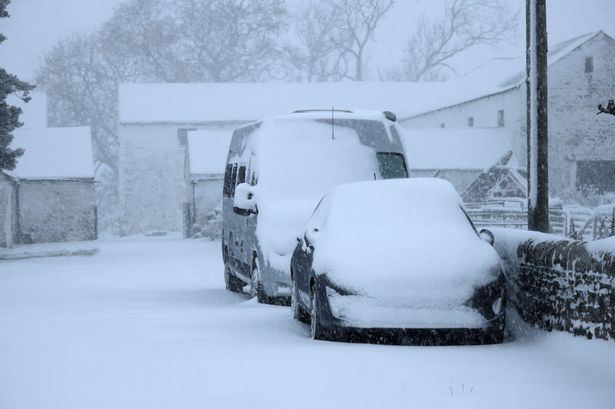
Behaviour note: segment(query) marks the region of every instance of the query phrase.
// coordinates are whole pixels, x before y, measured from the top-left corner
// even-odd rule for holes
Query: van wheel
[[[225,263],[224,268],[224,276],[226,289],[230,291],[239,293],[243,291],[243,284],[240,279],[239,279],[233,275],[228,264],[229,263]]]
[[[291,301],[291,309],[293,314],[293,318],[303,323],[309,323],[310,319],[308,315],[299,304],[299,295],[295,280],[292,280]]]
[[[257,257],[255,257],[252,268],[252,272],[250,293],[251,297],[256,297],[258,302],[264,304],[268,303],[268,298],[265,293],[263,285],[261,281],[261,276],[259,263]]]

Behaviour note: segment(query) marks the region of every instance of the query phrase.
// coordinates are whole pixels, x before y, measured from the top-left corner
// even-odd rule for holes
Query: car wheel
[[[233,292],[242,292],[243,288],[243,283],[236,277],[232,273],[229,265],[225,263],[224,268],[224,276],[226,289]]]
[[[317,294],[315,288],[312,292],[311,297],[310,323],[310,338],[317,340],[325,340],[326,338],[324,329],[320,321],[319,314],[319,308],[320,308]]]
[[[299,304],[299,295],[295,280],[292,280],[291,303],[291,309],[293,314],[293,318],[301,322],[305,323],[309,323],[309,317],[302,308]]]
[[[268,298],[265,293],[263,285],[261,280],[261,276],[259,263],[257,257],[255,257],[253,262],[251,283],[250,292],[251,297],[256,297],[258,302],[264,304],[268,303]]]

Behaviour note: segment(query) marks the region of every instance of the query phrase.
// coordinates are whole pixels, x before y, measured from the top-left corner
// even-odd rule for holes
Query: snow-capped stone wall
[[[496,239],[496,248],[505,262],[510,291],[510,300],[524,320],[538,327],[548,330],[564,331],[589,338],[597,338],[615,340],[615,241],[610,240],[612,245],[595,252],[586,242],[581,241],[563,240],[555,236],[537,233],[502,229],[496,229],[495,233]]]
[[[19,234],[18,241],[25,244],[32,243],[91,240],[97,239],[95,187],[93,180],[21,180],[18,186],[18,230]]]

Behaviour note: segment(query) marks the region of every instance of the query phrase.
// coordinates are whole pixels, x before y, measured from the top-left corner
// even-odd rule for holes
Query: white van
[[[296,242],[318,201],[335,186],[350,182],[408,177],[408,170],[400,138],[401,129],[395,121],[395,115],[389,112],[310,110],[267,119],[239,128],[234,132],[229,149],[223,189],[223,227],[222,248],[226,289],[240,293],[247,284],[253,296],[257,296],[259,302],[286,304],[290,303],[290,261]]]

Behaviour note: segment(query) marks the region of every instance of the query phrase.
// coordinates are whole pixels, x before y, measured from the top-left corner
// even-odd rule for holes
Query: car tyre
[[[319,314],[318,312],[320,307],[317,294],[315,288],[312,292],[311,297],[310,325],[310,337],[315,340],[326,340],[326,333],[320,321]]]
[[[243,284],[240,279],[239,279],[232,274],[230,267],[226,262],[224,268],[224,276],[226,289],[232,292],[236,292],[238,293],[242,292],[243,288]]]
[[[308,315],[299,304],[299,295],[295,280],[292,280],[291,303],[291,309],[293,314],[293,318],[303,323],[309,323],[310,319]]]

